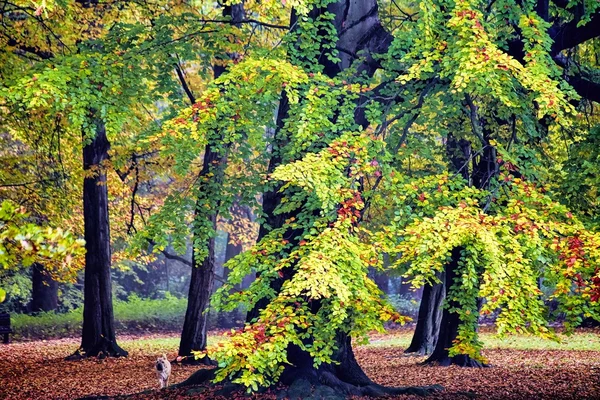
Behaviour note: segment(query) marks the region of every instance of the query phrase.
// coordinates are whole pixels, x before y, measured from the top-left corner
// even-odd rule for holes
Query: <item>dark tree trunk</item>
[[[209,253],[202,259],[198,259],[195,244],[192,259],[192,271],[188,296],[188,302],[180,342],[178,355],[184,357],[184,363],[197,363],[212,364],[213,362],[207,357],[196,361],[191,351],[205,350],[207,342],[207,328],[209,303],[213,288],[215,271],[215,240],[212,236],[206,245]],[[206,225],[206,213],[201,209],[207,201],[211,204],[210,197],[219,195],[212,188],[216,187],[222,179],[227,158],[224,150],[216,148],[214,144],[210,142],[205,146],[203,165],[200,175],[199,197],[197,201],[194,219],[192,226],[198,228]],[[224,6],[223,15],[231,17],[233,21],[241,21],[244,17],[243,4]],[[213,212],[208,216],[209,222],[215,232],[217,228],[218,205],[213,208]],[[225,72],[225,67],[220,65],[214,65],[214,78],[216,79]],[[202,178],[209,177],[209,173],[213,173],[210,184]]]
[[[192,350],[202,350],[206,348],[207,340],[206,334],[207,330],[208,308],[214,280],[215,269],[214,248],[214,238],[210,238],[208,245],[208,253],[203,260],[198,260],[195,250],[192,256],[192,271],[188,296],[188,302],[181,337],[178,355],[184,357],[189,357],[185,360],[192,363],[194,359],[192,354]],[[211,215],[210,222],[216,230],[216,213]],[[203,362],[210,362],[207,359]],[[207,159],[205,156],[205,166]]]
[[[73,356],[74,358],[96,356],[104,357],[109,356],[127,356],[127,352],[118,346],[115,335],[111,285],[111,260],[110,233],[108,209],[108,196],[106,176],[102,163],[108,159],[108,151],[110,147],[106,134],[104,123],[100,119],[95,119],[95,136],[91,142],[84,145],[83,152],[84,171],[86,171],[83,189],[85,245],[86,249],[86,262],[84,278],[84,304],[82,338],[81,347]]]
[[[404,353],[415,353],[419,355],[430,355],[436,346],[442,320],[442,308],[446,293],[445,273],[442,272],[437,275],[441,282],[433,285],[428,284],[424,287],[422,299],[420,305],[418,318],[412,340],[409,346]]]
[[[38,263],[34,263],[32,266],[32,289],[31,312],[38,312],[42,311],[46,312],[56,310],[58,306],[58,284],[45,270],[42,264]]]
[[[442,317],[437,344],[432,354],[424,363],[443,366],[456,365],[464,367],[480,367],[485,366],[480,362],[466,355],[458,355],[451,357],[449,355],[449,348],[453,347],[453,342],[456,338],[461,322],[457,313],[448,311],[450,308],[461,306],[457,302],[449,300],[447,306],[443,310]],[[459,247],[452,251],[451,261],[446,265],[445,274],[445,281],[446,295],[448,299],[448,292],[451,288],[453,284],[461,255],[461,248]]]

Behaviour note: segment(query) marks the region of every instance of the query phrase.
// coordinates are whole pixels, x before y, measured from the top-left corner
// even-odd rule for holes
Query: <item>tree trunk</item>
[[[58,284],[45,270],[42,264],[38,263],[34,263],[32,266],[32,291],[31,312],[47,312],[56,310],[58,306]]]
[[[437,343],[433,352],[429,358],[424,362],[427,364],[433,364],[441,366],[457,365],[464,367],[480,367],[485,366],[480,362],[466,355],[458,355],[451,357],[449,355],[449,348],[453,347],[453,342],[456,338],[458,333],[458,329],[461,322],[457,313],[448,311],[450,308],[461,306],[456,302],[448,300],[448,304],[443,310]],[[454,283],[459,262],[461,255],[461,248],[459,247],[452,251],[451,261],[447,264],[445,271],[445,288],[446,296],[448,299],[448,292]]]
[[[95,136],[91,142],[84,145],[83,152],[84,171],[86,171],[83,189],[84,217],[84,232],[86,252],[86,262],[84,278],[84,304],[82,338],[81,347],[73,356],[74,358],[96,356],[102,357],[111,356],[128,356],[127,352],[119,347],[116,341],[112,301],[110,231],[108,209],[108,196],[106,176],[102,163],[108,159],[108,151],[110,147],[106,134],[104,123],[99,119],[94,120],[96,132]]]
[[[215,266],[215,240],[212,236],[207,243],[208,254],[202,259],[198,259],[195,244],[192,259],[192,271],[188,296],[188,302],[180,342],[178,355],[184,358],[184,363],[196,363],[213,364],[208,356],[196,361],[191,351],[205,350],[207,342],[207,334],[208,310],[214,282]],[[200,180],[199,197],[197,201],[194,219],[192,225],[194,230],[206,225],[206,214],[202,209],[207,201],[211,202],[210,198],[218,195],[213,188],[221,182],[224,172],[224,164],[227,160],[223,150],[217,149],[210,141],[205,147],[203,163],[203,167],[200,173]],[[223,12],[224,17],[230,16],[234,22],[244,20],[244,14],[243,3],[230,6],[225,6]],[[214,206],[212,213],[208,215],[209,222],[215,233],[217,228],[218,206]],[[215,65],[213,69],[215,79],[225,72],[225,66]],[[210,185],[205,182],[204,177],[211,180]],[[214,174],[212,178],[208,178],[210,172]]]
[[[415,353],[419,355],[430,355],[436,346],[442,320],[442,308],[446,293],[445,273],[441,272],[436,275],[442,281],[433,285],[429,284],[424,287],[423,296],[420,305],[416,328],[411,343],[404,353]]]
[[[180,342],[178,355],[186,358],[186,362],[194,362],[192,350],[203,350],[206,348],[207,340],[206,334],[207,330],[208,308],[212,289],[214,281],[215,268],[214,253],[214,238],[210,238],[208,245],[208,255],[202,260],[198,260],[195,250],[192,256],[192,271],[188,296],[188,302]],[[210,220],[216,230],[216,214],[212,214]],[[207,359],[203,362],[209,363]],[[205,156],[205,166],[207,159]]]

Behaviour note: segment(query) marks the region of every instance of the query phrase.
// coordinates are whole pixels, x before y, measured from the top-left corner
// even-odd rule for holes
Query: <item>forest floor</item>
[[[356,347],[355,351],[357,358],[369,376],[378,383],[391,386],[409,386],[441,384],[445,390],[427,398],[434,399],[600,399],[600,336],[595,331],[581,331],[559,343],[523,336],[499,339],[489,333],[482,333],[482,339],[486,347],[485,355],[493,367],[481,369],[468,369],[456,367],[432,367],[418,365],[423,358],[405,356],[402,351],[409,343],[412,331],[408,329],[400,329],[384,335],[374,334],[369,345]],[[159,387],[153,369],[155,358],[164,352],[171,359],[175,358],[178,345],[178,335],[121,336],[118,343],[131,353],[128,358],[98,360],[64,361],[64,357],[72,353],[79,345],[79,339],[65,339],[0,345],[0,399],[71,399],[95,395],[115,396],[140,392]],[[189,388],[136,395],[134,399],[216,398],[212,389]],[[199,367],[173,365],[172,384],[183,380]],[[263,399],[276,398],[268,393],[253,397]],[[398,396],[398,399],[418,398],[411,396]],[[220,340],[214,335],[211,340]],[[226,398],[242,397],[231,395]]]

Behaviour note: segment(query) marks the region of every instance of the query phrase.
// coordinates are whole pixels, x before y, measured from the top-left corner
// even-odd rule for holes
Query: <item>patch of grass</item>
[[[559,342],[532,336],[525,336],[521,335],[515,336],[508,336],[501,338],[496,335],[489,333],[485,333],[481,335],[485,348],[491,349],[495,348],[502,349],[527,350],[583,350],[600,351],[600,338],[597,333],[583,332],[577,332],[569,336],[563,334],[559,334]]]
[[[176,333],[172,336],[165,336],[133,338],[129,337],[121,338],[117,338],[120,346],[131,352],[137,352],[145,354],[159,354],[162,352],[173,352],[178,350],[180,342],[180,337]],[[208,340],[208,344],[211,345],[215,344],[227,339],[223,335],[215,333],[209,333]]]
[[[502,349],[525,350],[581,350],[600,351],[600,336],[596,333],[581,331],[569,336],[562,334],[558,335],[560,341],[558,342],[533,336],[518,335],[508,336],[503,338],[499,337],[493,333],[485,332],[480,334],[480,338],[484,345],[484,349]],[[403,331],[385,336],[376,335],[367,346],[372,347],[397,347],[404,348],[408,347],[412,338],[412,331]]]

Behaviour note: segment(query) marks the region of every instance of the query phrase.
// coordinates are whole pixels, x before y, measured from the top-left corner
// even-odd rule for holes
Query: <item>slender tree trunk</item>
[[[433,285],[428,284],[424,287],[423,296],[420,305],[418,318],[412,340],[409,346],[404,353],[415,353],[419,355],[430,355],[436,346],[442,320],[442,310],[446,292],[445,272],[437,275],[441,282]]]
[[[212,364],[211,360],[206,357],[198,361],[194,358],[192,351],[205,350],[207,342],[207,335],[208,309],[214,283],[215,265],[215,240],[212,236],[206,245],[209,252],[203,259],[199,259],[195,250],[192,257],[192,271],[188,296],[188,303],[181,336],[178,355],[184,357],[184,363],[199,363]],[[200,180],[199,197],[197,201],[193,225],[193,230],[206,225],[206,214],[201,208],[210,197],[219,195],[209,188],[217,186],[222,179],[224,171],[224,164],[227,160],[223,150],[216,149],[210,141],[205,147],[203,167],[200,173]],[[223,16],[230,16],[233,21],[241,21],[244,17],[243,3],[230,6],[224,6]],[[216,233],[218,212],[216,206],[213,211],[208,217],[209,223]],[[213,71],[215,79],[225,72],[225,67],[216,64]],[[210,184],[206,184],[203,178],[208,177],[209,173],[213,173]]]
[[[73,356],[78,357],[101,356],[127,356],[127,352],[119,347],[116,341],[112,301],[110,231],[108,209],[108,196],[106,176],[102,164],[108,157],[108,151],[110,147],[106,134],[104,123],[98,119],[94,119],[96,134],[93,140],[84,146],[83,151],[84,170],[86,174],[83,190],[84,216],[84,235],[86,243],[86,262],[84,278],[84,305],[82,338],[81,347]]]
[[[182,331],[178,355],[190,358],[185,360],[189,362],[195,362],[191,351],[196,350],[202,350],[206,348],[207,340],[206,334],[207,330],[208,308],[211,293],[214,281],[215,268],[214,249],[214,238],[210,238],[208,245],[208,253],[204,259],[199,261],[195,251],[192,256],[192,271],[188,296],[188,303]],[[212,214],[210,221],[216,229],[216,214]],[[203,361],[209,363],[208,358]]]
[[[58,306],[58,284],[45,270],[42,264],[38,263],[34,263],[32,266],[32,289],[31,312],[38,312],[42,311],[46,312],[56,310]]]

